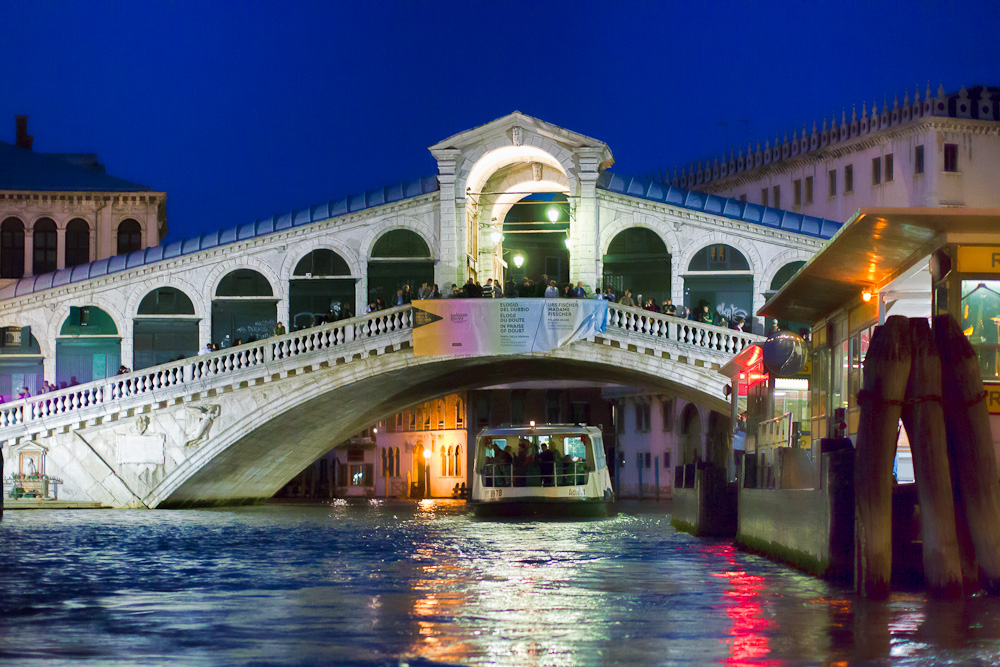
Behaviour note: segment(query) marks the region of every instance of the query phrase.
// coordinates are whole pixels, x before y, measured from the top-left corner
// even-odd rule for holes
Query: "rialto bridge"
[[[65,389],[1,406],[0,435],[6,459],[27,445],[44,447],[67,481],[61,496],[96,500],[117,506],[156,506],[265,497],[332,445],[382,416],[430,397],[503,379],[583,378],[652,387],[723,409],[721,380],[713,371],[754,336],[613,307],[607,335],[545,353],[505,357],[414,357],[410,351],[412,311],[404,307],[329,324],[318,324],[334,302],[347,304],[360,314],[375,297],[389,299],[402,284],[436,283],[444,289],[467,280],[538,278],[544,273],[561,282],[581,281],[590,293],[599,284],[693,306],[702,301],[718,312],[752,314],[766,294],[816,252],[838,227],[837,223],[612,174],[610,149],[601,142],[516,112],[433,145],[438,174],[220,231],[17,281],[0,290],[0,323],[6,333],[0,353],[0,393],[9,398],[23,385],[35,393],[45,378]],[[196,356],[210,341],[223,344],[220,353]],[[285,336],[271,337],[279,320],[291,329]],[[115,377],[119,363],[136,371]]]

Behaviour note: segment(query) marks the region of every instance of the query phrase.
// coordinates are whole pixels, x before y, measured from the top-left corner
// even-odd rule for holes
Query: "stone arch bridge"
[[[742,348],[760,339],[753,335],[611,304],[606,333],[547,352],[500,356],[415,356],[412,349],[414,310],[409,305],[328,324],[11,403],[0,409],[0,440],[10,471],[21,452],[42,451],[47,473],[62,478],[61,499],[100,502],[109,506],[147,508],[239,503],[268,498],[289,479],[336,444],[388,414],[436,396],[501,382],[559,377],[636,385],[666,391],[725,413],[724,377],[715,371]]]

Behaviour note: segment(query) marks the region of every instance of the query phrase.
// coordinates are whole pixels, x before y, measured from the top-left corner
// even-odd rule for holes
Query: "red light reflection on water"
[[[726,615],[733,623],[728,633],[731,637],[725,641],[729,648],[729,657],[723,662],[733,665],[754,665],[773,666],[786,664],[781,660],[765,658],[771,652],[769,634],[779,627],[775,621],[764,618],[760,594],[767,580],[761,576],[747,574],[739,565],[733,556],[735,549],[732,545],[713,545],[705,549],[716,557],[720,557],[731,567],[721,572],[712,573],[712,576],[726,579],[730,587],[724,593],[726,601]]]

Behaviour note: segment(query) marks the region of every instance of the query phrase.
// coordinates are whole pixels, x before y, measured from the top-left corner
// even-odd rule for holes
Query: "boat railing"
[[[590,470],[585,461],[567,462],[554,462],[551,469],[546,467],[541,463],[528,464],[522,468],[512,463],[485,464],[480,471],[483,486],[492,488],[573,486],[586,484]]]

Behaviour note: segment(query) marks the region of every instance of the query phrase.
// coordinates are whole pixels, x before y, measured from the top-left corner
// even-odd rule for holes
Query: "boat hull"
[[[475,516],[485,518],[604,518],[612,515],[611,503],[603,499],[593,499],[583,500],[579,499],[529,498],[514,498],[485,502],[479,501],[470,501]]]

